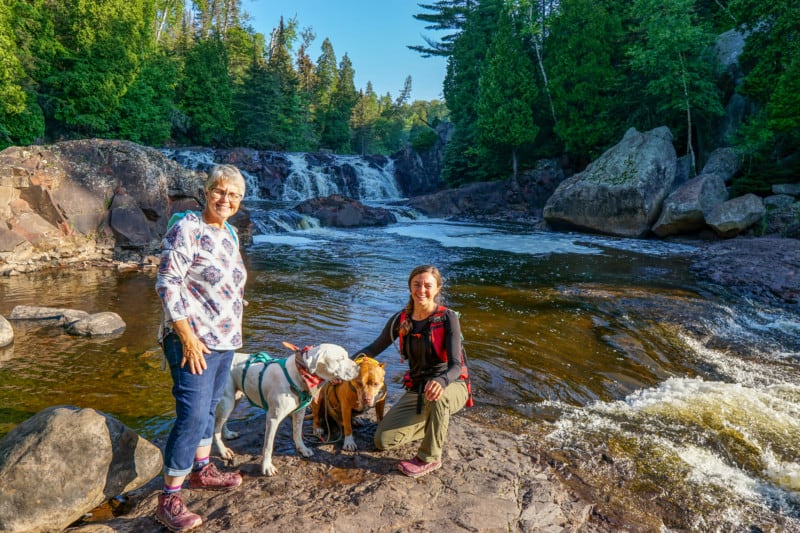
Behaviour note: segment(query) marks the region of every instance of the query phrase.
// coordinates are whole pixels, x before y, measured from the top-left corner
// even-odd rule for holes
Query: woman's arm
[[[393,341],[397,339],[399,326],[399,316],[400,312],[398,312],[387,321],[383,329],[377,338],[372,343],[354,353],[358,355],[362,354],[370,357],[374,357],[381,353],[393,343]]]

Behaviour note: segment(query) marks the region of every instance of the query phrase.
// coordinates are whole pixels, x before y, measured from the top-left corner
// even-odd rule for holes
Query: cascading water
[[[394,176],[394,164],[390,158],[367,158],[351,155],[316,154],[250,151],[253,166],[264,168],[270,163],[285,172],[285,177],[276,185],[265,187],[257,175],[240,167],[246,181],[248,206],[254,223],[259,233],[272,234],[317,227],[316,220],[296,212],[290,208],[301,201],[335,194],[373,204],[382,204],[400,199],[402,195]],[[163,154],[189,169],[207,171],[222,158],[212,149],[187,148],[174,150],[164,149]],[[408,211],[397,207],[389,207],[398,212],[400,217],[408,217]]]

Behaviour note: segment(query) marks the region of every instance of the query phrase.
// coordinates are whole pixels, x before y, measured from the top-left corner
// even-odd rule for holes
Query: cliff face
[[[11,147],[0,153],[0,274],[12,274],[68,264],[122,260],[134,253],[138,255],[151,253],[158,248],[170,215],[175,211],[199,208],[205,173],[188,171],[156,150],[128,142],[90,139],[65,142],[49,146]],[[246,231],[248,227],[246,216],[240,218]]]

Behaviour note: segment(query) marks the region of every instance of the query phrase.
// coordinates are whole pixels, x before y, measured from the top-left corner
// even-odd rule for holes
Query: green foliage
[[[407,142],[420,151],[432,148],[437,141],[437,124],[452,121],[443,161],[444,178],[450,185],[506,177],[510,167],[566,152],[583,161],[593,158],[616,142],[630,125],[642,130],[666,124],[688,154],[698,147],[708,150],[706,134],[715,126],[722,102],[712,49],[715,35],[735,27],[748,35],[740,61],[745,77],[743,83],[724,85],[726,99],[737,90],[755,109],[732,141],[746,163],[734,186],[738,190],[763,191],[776,181],[796,180],[800,167],[800,15],[795,0],[633,0],[439,0],[418,6],[424,12],[413,16],[444,37],[409,47],[423,54],[448,57],[442,101],[412,102],[410,77],[395,97],[355,89],[354,66],[346,54],[338,63],[331,40],[323,39],[318,59],[310,57],[315,35],[309,28],[300,32],[297,19],[282,21],[266,38],[249,27],[239,0],[69,0],[0,0],[0,146],[93,135],[113,136],[147,144],[181,143],[249,146],[253,148],[393,154]]]
[[[553,128],[567,152],[589,154],[595,158],[624,133],[628,126],[625,120],[629,113],[627,105],[630,98],[622,68],[624,64],[624,6],[614,0],[561,0],[559,11],[549,20],[550,31],[544,60],[557,121]],[[571,31],[574,28],[581,28],[580,32]]]
[[[747,33],[746,45],[740,61],[746,75],[739,91],[754,102],[759,110],[739,131],[735,142],[746,163],[741,181],[748,187],[764,189],[771,183],[779,181],[796,181],[800,170],[800,155],[800,98],[798,94],[798,76],[800,68],[800,11],[795,0],[776,0],[768,2],[759,0],[731,0],[730,7],[739,24],[739,29]]]
[[[453,185],[486,179],[485,159],[480,155],[486,151],[479,145],[478,116],[477,108],[480,91],[479,82],[486,56],[500,13],[504,8],[503,0],[484,0],[467,13],[462,32],[454,42],[452,53],[448,59],[446,76],[444,83],[444,93],[451,119],[455,127],[453,137],[446,148],[443,165],[443,177],[448,184]]]
[[[52,17],[56,37],[60,43],[47,76],[40,80],[40,91],[53,118],[60,123],[59,130],[71,130],[83,135],[104,135],[110,132],[121,99],[136,78],[142,57],[151,44],[152,4],[146,0],[102,0],[93,2],[85,1],[57,3],[47,11]]]
[[[175,95],[175,80],[177,76],[178,68],[176,61],[162,54],[156,53],[144,60],[138,76],[121,100],[117,112],[114,131],[117,137],[152,146],[164,145],[170,139]]]
[[[715,83],[714,63],[708,53],[714,38],[705,24],[697,21],[694,12],[694,0],[677,0],[670,2],[662,2],[658,0],[635,0],[631,8],[643,40],[631,44],[629,52],[633,69],[645,78],[645,92],[653,99],[659,122],[668,125],[675,135],[685,137],[687,145],[686,153],[692,153],[693,121],[705,121],[721,115],[723,110]]]
[[[179,107],[190,119],[190,126],[186,133],[189,143],[203,145],[225,145],[233,130],[231,108],[233,93],[228,72],[228,59],[226,50],[221,40],[217,36],[205,40],[201,40],[188,52],[185,60],[184,75],[179,86]]]
[[[540,128],[534,123],[532,110],[538,95],[532,63],[527,56],[521,39],[515,34],[510,15],[501,12],[500,20],[487,54],[485,66],[479,80],[479,99],[477,105],[479,138],[483,145],[501,150],[508,150],[512,155],[514,176],[517,174],[517,151],[523,145],[534,141]]]
[[[438,140],[438,134],[427,126],[416,125],[411,128],[409,136],[410,142],[414,150],[421,153],[425,152],[433,148]]]

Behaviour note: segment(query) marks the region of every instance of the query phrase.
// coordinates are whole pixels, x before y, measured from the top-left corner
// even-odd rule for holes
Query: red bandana
[[[295,360],[298,371],[309,390],[312,390],[320,385],[324,380],[318,376],[312,373],[311,373],[310,369],[301,361],[300,353],[295,359]]]

